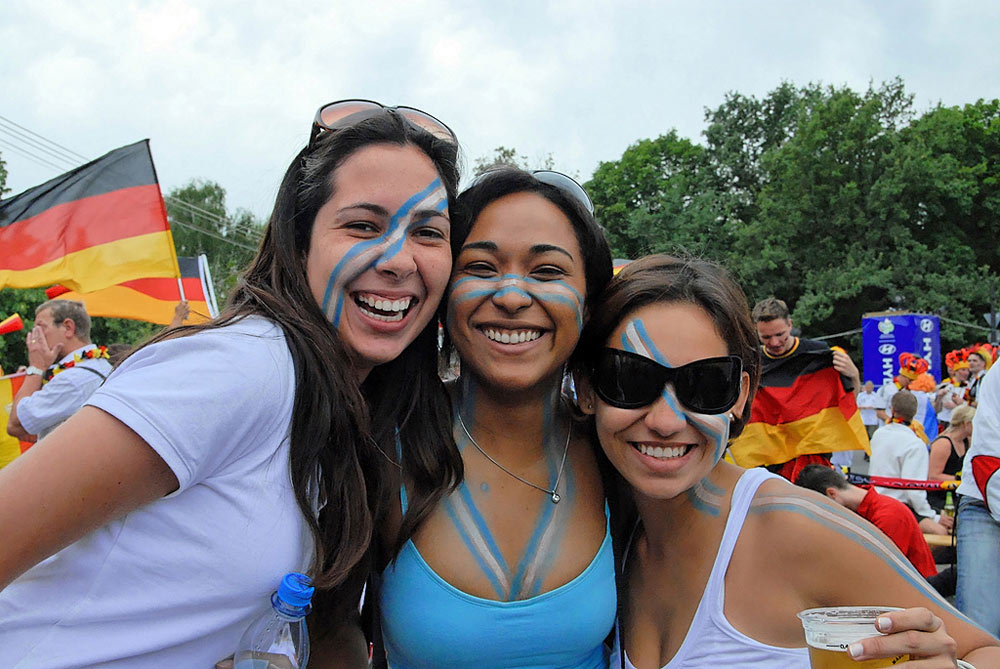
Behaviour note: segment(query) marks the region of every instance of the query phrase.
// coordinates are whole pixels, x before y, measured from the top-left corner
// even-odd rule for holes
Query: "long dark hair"
[[[305,269],[314,218],[333,193],[335,170],[356,151],[374,144],[415,145],[432,160],[453,203],[459,177],[457,146],[436,138],[389,110],[349,127],[323,134],[296,156],[284,176],[258,253],[240,280],[222,314],[209,324],[181,328],[160,335],[151,341],[224,326],[250,315],[261,315],[282,327],[294,362],[296,386],[290,435],[290,470],[297,502],[316,541],[311,571],[315,585],[326,592],[316,600],[319,621],[325,626],[344,619],[357,604],[363,583],[374,565],[373,542],[379,539],[377,531],[400,480],[400,464],[414,487],[405,525],[414,526],[462,477],[462,462],[453,441],[446,393],[437,374],[436,321],[432,320],[397,359],[374,368],[361,386],[349,372],[350,355],[310,292]],[[401,463],[396,462],[396,435],[401,443]],[[317,498],[323,508],[317,516],[314,506]]]

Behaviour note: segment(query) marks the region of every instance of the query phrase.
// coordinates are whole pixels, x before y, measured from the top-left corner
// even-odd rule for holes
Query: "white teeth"
[[[485,329],[484,334],[491,340],[506,344],[514,344],[537,340],[542,333],[536,330],[514,331],[506,331],[502,332],[494,329]]]
[[[360,306],[361,312],[374,319],[386,322],[396,322],[402,320],[405,315],[401,312],[397,312],[391,316],[387,316],[369,311]]]
[[[688,448],[683,446],[675,447],[652,447],[641,443],[636,445],[640,453],[659,459],[669,459],[683,456],[687,452]]]
[[[381,311],[389,311],[396,312],[403,311],[409,308],[411,301],[410,297],[397,300],[380,299],[369,295],[358,295],[358,301]]]

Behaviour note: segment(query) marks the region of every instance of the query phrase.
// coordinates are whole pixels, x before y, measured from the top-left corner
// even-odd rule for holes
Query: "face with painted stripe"
[[[414,145],[377,144],[356,151],[339,166],[333,176],[333,194],[315,216],[306,266],[310,290],[344,343],[354,355],[361,378],[373,367],[397,358],[434,316],[451,271],[450,226],[446,191],[432,161]]]
[[[653,498],[670,499],[692,488],[707,475],[722,457],[728,439],[730,414],[710,415],[693,412],[678,399],[671,384],[667,382],[660,397],[649,405],[635,409],[621,409],[605,404],[586,384],[582,391],[585,407],[592,406],[601,445],[609,459],[637,493]],[[729,350],[708,313],[699,306],[685,302],[647,304],[624,318],[609,338],[607,346],[636,353],[669,367],[678,367],[702,359],[728,355]],[[732,411],[742,412],[746,402],[749,377],[744,371],[741,393]]]
[[[556,205],[536,193],[522,192],[504,196],[482,208],[456,260],[448,296],[448,326],[450,335],[462,359],[463,373],[471,373],[479,382],[508,390],[523,390],[550,386],[577,345],[583,321],[586,286],[584,265],[579,244],[569,219]]]

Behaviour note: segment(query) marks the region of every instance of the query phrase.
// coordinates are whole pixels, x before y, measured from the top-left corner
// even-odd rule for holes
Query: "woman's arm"
[[[786,492],[758,496],[754,503],[755,513],[767,515],[762,531],[768,534],[766,545],[772,548],[767,558],[774,565],[773,578],[778,587],[795,589],[797,603],[803,608],[854,605],[896,606],[907,610],[891,614],[889,635],[863,641],[859,659],[908,653],[914,658],[934,659],[941,664],[929,663],[921,666],[954,666],[955,657],[981,662],[980,667],[1000,666],[1000,642],[957,611],[932,588],[888,538],[854,512],[809,491],[793,491],[782,485]]]
[[[927,479],[932,480],[944,481],[955,480],[955,476],[946,474],[943,471],[946,464],[952,448],[951,443],[947,438],[939,437],[932,442],[931,441]]]
[[[179,483],[167,465],[144,440],[114,417],[88,405],[0,472],[0,536],[4,537],[4,548],[0,553],[0,590],[34,565],[97,528],[175,490]]]

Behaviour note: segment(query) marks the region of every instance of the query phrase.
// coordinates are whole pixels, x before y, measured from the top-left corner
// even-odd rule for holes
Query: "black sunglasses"
[[[618,349],[604,348],[593,367],[592,382],[596,393],[606,403],[616,408],[633,409],[652,404],[661,394],[666,384],[671,383],[680,402],[693,411],[704,414],[721,414],[732,408],[739,397],[743,362],[735,355],[702,359],[676,368],[666,367],[644,356]]]
[[[326,131],[333,131],[354,125],[366,119],[386,111],[391,111],[401,116],[410,123],[449,143],[457,146],[458,141],[453,131],[440,120],[424,111],[412,107],[402,106],[387,107],[376,101],[361,99],[348,99],[329,103],[319,108],[314,119],[309,142],[310,147],[319,135]]]

